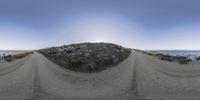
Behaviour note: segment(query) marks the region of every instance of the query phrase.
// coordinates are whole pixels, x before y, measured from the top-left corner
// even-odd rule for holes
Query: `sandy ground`
[[[141,100],[145,99],[150,100],[200,100],[200,62],[197,61],[187,65],[181,65],[177,63],[172,63],[160,60],[154,57],[148,55],[133,51],[131,55],[128,58],[118,65],[110,69],[101,72],[90,74],[74,72],[69,70],[64,69],[58,66],[50,61],[39,53],[35,53],[22,59],[9,63],[0,63],[0,100],[14,99],[15,100],[42,100],[46,99],[55,100],[108,100]]]
[[[135,69],[134,65],[135,57],[134,51],[127,59],[118,65],[108,70],[101,72],[90,74],[74,72],[69,70],[64,69],[56,65],[40,54],[39,53],[35,53],[31,55],[20,60],[15,61],[10,63],[6,63],[0,64],[0,99],[16,99],[25,100],[29,99],[33,100],[44,99],[56,99],[79,100],[103,100],[101,99],[108,100],[138,100],[139,98],[135,96],[136,92],[136,88]]]
[[[6,100],[7,99],[15,99],[13,98],[27,99],[31,98],[33,90],[33,86],[34,72],[34,67],[32,66],[34,62],[32,61],[36,58],[35,57],[34,55],[26,57],[24,59],[18,60],[11,63],[5,63],[0,65],[0,99]],[[6,68],[7,66],[7,70]]]
[[[141,53],[135,52],[136,61],[135,62],[136,69],[137,89],[138,96],[144,97],[150,99],[156,99],[177,100],[200,100],[200,66],[200,62],[194,62],[191,64],[185,65],[181,65],[177,63],[172,63],[164,61],[162,61],[154,57],[146,55]]]

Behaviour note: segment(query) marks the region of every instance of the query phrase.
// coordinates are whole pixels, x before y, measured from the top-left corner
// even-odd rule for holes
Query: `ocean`
[[[8,53],[17,52],[21,52],[18,50],[0,50],[0,53]]]
[[[190,56],[191,54],[190,59],[195,60],[196,57],[200,57],[200,50],[152,50],[150,51],[155,51],[159,52],[163,54],[171,55],[175,55],[173,56],[177,55],[186,54],[184,55],[190,54]]]
[[[12,53],[21,52],[20,50],[0,50],[0,60],[2,60],[3,56],[3,54],[8,54]]]

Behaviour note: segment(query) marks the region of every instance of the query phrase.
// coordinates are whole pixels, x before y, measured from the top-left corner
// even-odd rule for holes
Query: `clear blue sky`
[[[200,9],[200,0],[0,0],[0,49],[35,49],[60,45],[73,43],[86,42],[110,42],[119,44],[128,47],[142,49],[200,49]]]

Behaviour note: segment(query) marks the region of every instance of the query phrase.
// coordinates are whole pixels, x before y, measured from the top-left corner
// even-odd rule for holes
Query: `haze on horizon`
[[[28,49],[28,50],[68,44],[72,43],[89,42],[104,42],[115,43],[123,46],[132,48],[153,50],[170,49],[200,50],[200,38],[200,1],[196,0],[1,0],[0,3],[0,50],[15,50]]]

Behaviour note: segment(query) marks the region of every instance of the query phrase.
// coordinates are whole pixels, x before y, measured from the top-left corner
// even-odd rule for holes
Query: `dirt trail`
[[[36,53],[38,61],[39,78],[40,84],[43,89],[47,93],[55,96],[62,97],[67,97],[71,98],[76,97],[81,97],[85,98],[92,97],[102,97],[116,95],[124,92],[128,90],[132,81],[133,71],[134,70],[133,66],[134,56],[132,55],[127,59],[114,68],[97,73],[91,74],[85,74],[66,70],[54,64],[47,59],[45,58],[41,55],[37,53]]]
[[[15,65],[17,66],[9,66],[8,69],[0,70],[0,99],[12,99],[19,98],[23,100],[24,99],[30,99],[32,95],[33,89],[34,88],[33,85],[34,71],[34,67],[32,67],[34,63],[35,56],[33,55],[25,58],[26,60],[19,61],[15,61],[19,63]]]
[[[39,53],[35,53],[19,61],[12,62],[12,64],[6,65],[7,64],[1,65],[2,71],[0,67],[0,99],[26,99],[24,100],[31,99],[35,100],[42,99],[69,99],[73,100],[84,99],[98,100],[105,99],[129,99],[133,97],[135,98],[134,93],[135,93],[134,89],[137,88],[132,85],[136,84],[135,79],[133,79],[134,74],[134,64],[135,58],[133,53],[124,61],[115,67],[105,71],[92,74],[80,73],[64,69],[56,65],[40,54]],[[10,67],[4,67],[8,65]],[[128,91],[129,95],[126,95]]]
[[[136,74],[138,93],[139,96],[153,99],[164,99],[169,100],[174,99],[183,100],[200,99],[200,73],[200,69],[199,62],[195,62],[191,64],[185,65],[181,65],[176,63],[172,63],[164,61],[162,61],[154,57],[146,55],[141,53],[135,52],[136,56]]]
[[[39,53],[35,53],[20,60],[9,63],[0,64],[0,99],[40,100],[47,99],[52,99],[85,100],[141,100],[141,98],[149,99],[153,100],[158,99],[165,100],[191,100],[200,99],[200,62],[195,62],[191,64],[186,65],[182,65],[175,63],[171,63],[164,61],[162,61],[154,57],[148,55],[133,51],[131,55],[125,60],[116,66],[108,70],[96,73],[90,74],[75,72],[68,70],[62,68],[53,63]]]

